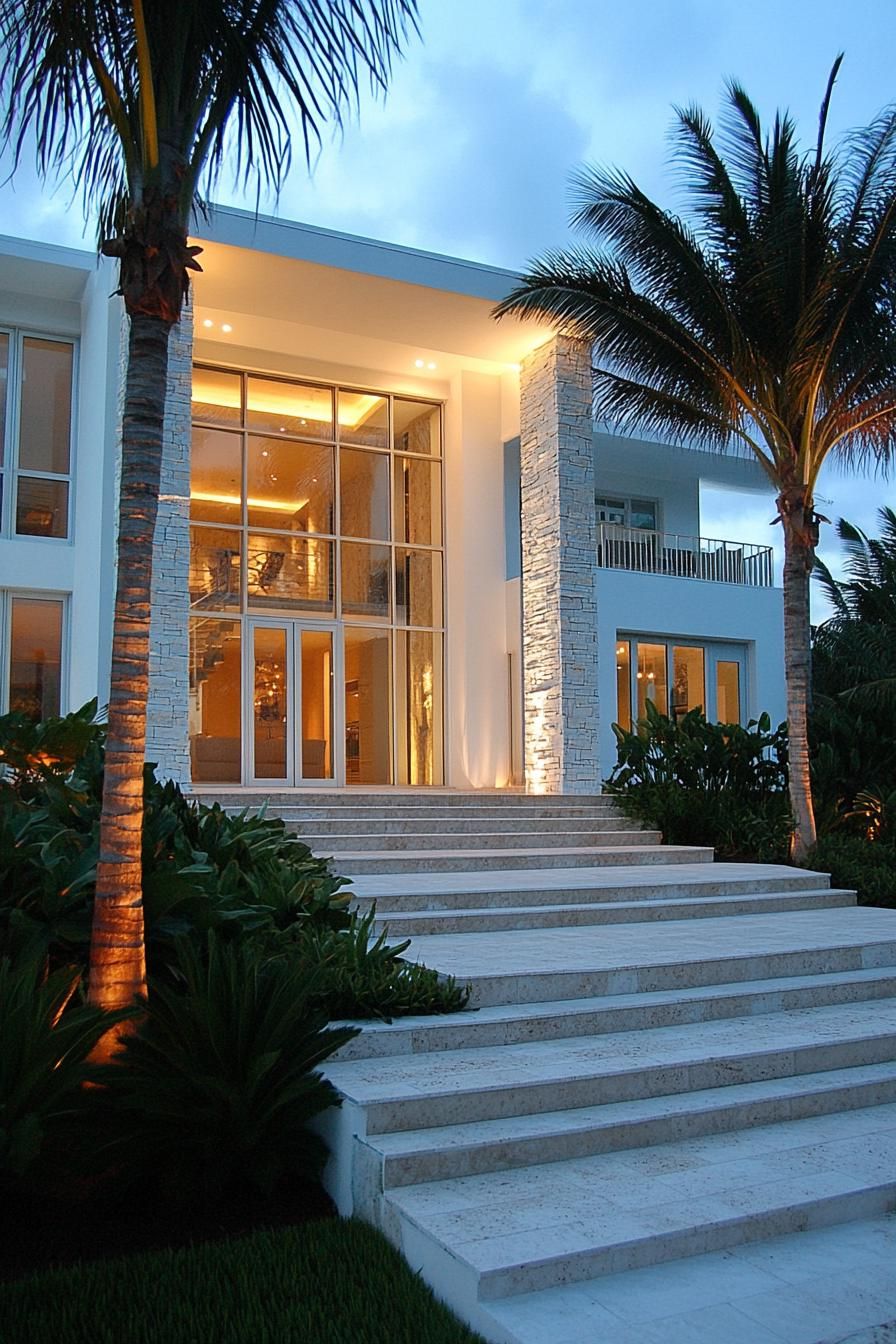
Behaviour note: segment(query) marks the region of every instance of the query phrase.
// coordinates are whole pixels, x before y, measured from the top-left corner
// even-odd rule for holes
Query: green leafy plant
[[[57,1138],[82,1110],[83,1083],[100,1075],[88,1062],[88,1056],[101,1035],[126,1014],[110,1014],[74,1001],[82,978],[77,968],[62,968],[43,981],[41,964],[34,959],[22,959],[17,965],[7,957],[0,958],[0,1184],[23,1178],[40,1158],[48,1138]]]
[[[441,977],[435,970],[401,959],[411,940],[389,945],[387,930],[374,937],[373,928],[376,913],[374,906],[365,914],[352,913],[347,927],[339,930],[312,924],[298,925],[283,942],[282,955],[297,956],[304,965],[314,968],[319,976],[315,999],[331,1018],[383,1018],[408,1015],[428,1015],[462,1011],[469,999],[469,988],[458,985],[452,976]]]
[[[721,857],[772,861],[786,858],[792,826],[787,790],[787,725],[773,729],[767,713],[746,725],[712,723],[697,708],[676,720],[663,715],[648,701],[645,715],[632,733],[614,724],[618,754],[617,765],[605,785],[627,815],[661,831],[666,844],[712,845]]]
[[[857,891],[860,904],[896,909],[896,844],[891,840],[874,840],[843,830],[836,830],[821,837],[805,860],[805,866],[813,870],[830,873],[833,886]]]
[[[268,1194],[283,1175],[316,1178],[327,1155],[324,1143],[306,1128],[313,1115],[340,1102],[334,1088],[316,1072],[317,1066],[356,1033],[352,1028],[325,1029],[326,1017],[315,1005],[319,976],[295,959],[271,958],[254,939],[225,943],[211,932],[204,957],[190,940],[179,940],[176,951],[180,986],[152,980],[146,1010],[136,1033],[127,1036],[108,1076],[106,1100],[112,1113],[107,1157],[133,1178],[161,1185],[173,1201],[217,1201],[247,1190]]]

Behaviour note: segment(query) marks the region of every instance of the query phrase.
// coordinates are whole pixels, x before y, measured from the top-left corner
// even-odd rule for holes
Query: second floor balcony
[[[773,587],[773,548],[753,544],[662,532],[600,521],[597,526],[597,562],[599,567],[617,569],[752,587]]]

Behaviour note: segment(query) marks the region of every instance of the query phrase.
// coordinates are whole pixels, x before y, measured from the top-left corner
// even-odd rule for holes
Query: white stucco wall
[[[616,570],[595,570],[599,634],[598,673],[600,702],[611,709],[601,717],[600,753],[601,777],[606,778],[616,761],[616,750],[611,724],[616,713],[616,636],[618,631],[662,637],[677,637],[710,642],[727,641],[747,646],[746,716],[753,719],[766,710],[775,725],[786,718],[784,681],[782,592],[775,588],[756,588]]]
[[[511,731],[510,670],[506,632],[504,515],[504,453],[501,432],[502,378],[464,371],[453,379],[446,409],[446,544],[448,636],[446,694],[447,783],[455,787],[499,787],[508,783],[511,775]]]

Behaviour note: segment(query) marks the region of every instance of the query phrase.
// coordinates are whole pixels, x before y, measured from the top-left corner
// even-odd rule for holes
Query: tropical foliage
[[[574,224],[586,240],[580,248],[545,253],[496,311],[538,318],[593,346],[595,413],[615,428],[750,455],[758,461],[775,493],[784,537],[784,617],[791,802],[795,825],[795,854],[805,853],[815,838],[807,727],[810,658],[809,585],[821,520],[815,509],[815,488],[822,465],[832,456],[858,466],[889,461],[896,443],[896,331],[893,278],[896,273],[896,110],[889,109],[831,150],[826,143],[827,113],[839,59],[827,85],[815,147],[803,151],[791,116],[780,112],[768,132],[742,86],[732,83],[719,136],[699,108],[679,111],[673,136],[688,210],[681,216],[657,205],[622,171],[588,167],[574,177]]]
[[[663,715],[648,700],[645,718],[630,732],[615,724],[618,763],[603,788],[615,796],[625,814],[662,833],[664,843],[712,846],[720,859],[781,862],[786,857],[792,821],[787,790],[787,725],[772,729],[768,714],[746,725],[709,723],[698,708],[675,720]]]
[[[291,164],[293,139],[301,139],[307,157],[326,120],[338,122],[355,101],[364,75],[375,89],[385,89],[394,57],[415,25],[416,0],[111,0],[0,0],[0,123],[18,162],[26,148],[36,147],[38,170],[45,176],[69,174],[98,218],[100,250],[118,261],[120,290],[129,321],[128,356],[123,403],[117,569],[106,764],[93,919],[90,994],[103,1007],[128,1006],[145,987],[144,920],[141,901],[143,765],[145,748],[153,537],[158,505],[170,330],[179,319],[198,251],[187,239],[191,213],[228,166],[240,180],[278,190]]]

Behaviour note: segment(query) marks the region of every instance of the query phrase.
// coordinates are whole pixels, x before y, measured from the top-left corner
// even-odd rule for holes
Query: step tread
[[[647,1120],[685,1117],[743,1103],[779,1098],[785,1101],[801,1096],[896,1079],[896,1059],[876,1064],[854,1066],[698,1090],[562,1110],[542,1112],[404,1131],[393,1131],[367,1136],[366,1143],[385,1157],[392,1158],[505,1144],[521,1139],[534,1139],[597,1131],[621,1125],[634,1125]]]
[[[628,852],[660,848],[667,853],[706,852],[706,847],[694,846],[663,846],[646,844],[621,847],[596,845],[551,847],[547,849],[537,846],[508,849],[503,849],[498,846],[465,850],[463,857],[473,860],[480,858],[541,856],[546,854],[552,857],[570,854],[612,853],[618,848],[625,848]],[[391,850],[380,851],[372,850],[337,850],[334,846],[329,856],[342,861],[356,859],[420,859],[459,858],[461,847],[444,850],[434,849],[405,850],[398,852]],[[330,836],[329,842],[336,838],[347,838]]]
[[[585,1340],[608,1344],[743,1344],[834,1344],[886,1344],[896,1338],[896,1214],[813,1229],[674,1262],[652,1266],[488,1303],[488,1313],[516,1344],[581,1344]],[[890,1332],[871,1333],[890,1322]]]
[[[498,1058],[492,1048],[471,1048],[404,1056],[370,1057],[325,1065],[325,1074],[343,1094],[360,1104],[456,1097],[460,1111],[468,1094],[507,1093],[508,1106],[527,1087],[639,1073],[649,1069],[679,1069],[719,1062],[729,1065],[730,1082],[739,1082],[738,1062],[754,1057],[807,1049],[822,1051],[835,1045],[892,1039],[896,1048],[896,998],[869,1002],[796,1009],[675,1026],[503,1045]]]
[[[722,917],[715,919],[668,921],[660,927],[647,924],[584,928],[557,928],[547,940],[542,930],[530,930],[417,936],[412,939],[407,956],[462,980],[572,972],[616,972],[619,992],[625,992],[625,971],[657,966],[672,967],[711,960],[757,958],[757,979],[762,958],[778,953],[790,954],[842,948],[856,949],[860,955],[896,942],[896,925],[892,912],[872,907],[836,907],[824,910],[742,915],[735,921]]]
[[[368,874],[359,876],[354,884],[354,894],[365,897],[405,895],[472,895],[506,891],[509,884],[514,891],[539,893],[548,890],[625,890],[636,888],[660,889],[669,885],[696,884],[703,886],[774,881],[776,885],[805,885],[815,887],[829,885],[829,875],[786,865],[757,865],[715,862],[711,864],[698,862],[664,866],[625,865],[544,869],[517,869],[512,874],[487,870],[385,875]]]
[[[575,1259],[588,1278],[588,1260],[596,1253],[670,1239],[678,1234],[747,1221],[779,1211],[807,1209],[822,1203],[872,1191],[896,1195],[896,1103],[758,1127],[632,1151],[623,1151],[406,1187],[387,1192],[385,1201],[478,1272],[484,1296],[495,1295],[482,1280],[501,1275],[500,1295],[521,1290],[532,1269]],[[658,1251],[653,1259],[672,1258]]]
[[[590,912],[598,919],[602,913],[617,911],[642,911],[646,909],[675,909],[683,905],[700,908],[707,906],[738,906],[750,901],[762,906],[777,901],[828,898],[846,903],[844,898],[851,898],[850,903],[854,903],[856,892],[845,889],[827,887],[819,889],[800,888],[787,891],[751,892],[699,896],[686,894],[681,896],[657,897],[632,901],[609,901],[594,903],[561,903],[549,906],[531,905],[465,907],[461,909],[444,910],[436,907],[411,911],[393,910],[377,902],[377,924],[394,924],[397,929],[405,923],[427,919],[436,922],[460,921],[485,916],[498,916],[505,918],[536,913],[546,915],[576,911]]]

